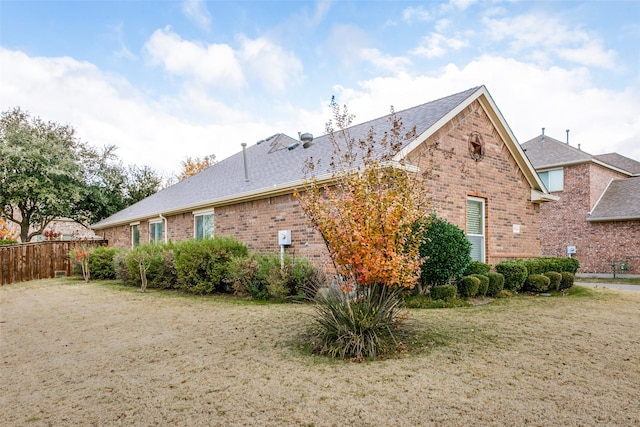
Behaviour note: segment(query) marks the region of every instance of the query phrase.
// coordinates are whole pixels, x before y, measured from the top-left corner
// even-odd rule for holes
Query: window
[[[209,213],[194,214],[194,237],[197,239],[213,238],[214,234],[214,217],[212,212],[207,212]]]
[[[546,187],[550,192],[563,190],[563,169],[557,169],[538,173],[540,177]]]
[[[137,247],[140,243],[140,239],[139,224],[132,224],[131,227],[131,240],[132,248],[133,248]]]
[[[155,222],[149,224],[149,241],[153,243],[157,243],[162,242],[162,222]]]
[[[485,262],[485,223],[484,219],[485,215],[485,203],[484,199],[475,198],[469,197],[467,204],[467,238],[470,242],[472,246],[471,253],[472,260],[476,261]]]

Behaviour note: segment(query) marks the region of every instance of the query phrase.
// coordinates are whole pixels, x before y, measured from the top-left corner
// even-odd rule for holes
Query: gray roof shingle
[[[640,175],[640,162],[621,155],[617,153],[605,153],[607,154],[595,155],[594,158],[602,162],[613,166],[617,168],[628,172],[634,175]]]
[[[588,219],[590,221],[610,221],[621,220],[640,219],[640,177],[634,177],[625,179],[613,180],[609,185],[592,211]]]
[[[275,189],[300,181],[305,178],[303,171],[305,163],[309,157],[322,161],[323,170],[316,170],[317,175],[328,171],[333,149],[328,136],[324,135],[314,139],[312,145],[305,149],[299,141],[283,134],[277,134],[246,148],[246,153],[249,181],[245,180],[242,150],[201,172],[160,191],[153,195],[93,225],[92,228],[99,229],[165,214],[198,209],[244,195],[267,193]],[[395,113],[402,122],[407,130],[416,127],[416,135],[420,135],[477,91],[480,87],[475,87],[465,91]],[[378,138],[389,129],[389,115],[353,126],[349,128],[350,134],[354,139],[365,138],[371,128]],[[289,150],[287,147],[300,143],[296,148]]]

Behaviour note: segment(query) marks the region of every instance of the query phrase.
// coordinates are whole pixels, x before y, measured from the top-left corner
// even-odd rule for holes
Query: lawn
[[[308,354],[299,339],[309,323],[312,309],[309,305],[259,304],[218,297],[195,297],[160,291],[141,292],[109,282],[90,283],[61,279],[16,284],[0,288],[0,353],[1,367],[0,425],[168,425],[201,426],[253,425],[268,426],[498,425],[640,425],[640,292],[578,288],[574,295],[561,297],[520,297],[498,300],[486,305],[454,309],[410,310],[420,334],[415,341],[421,350],[389,360],[360,363],[336,361]]]

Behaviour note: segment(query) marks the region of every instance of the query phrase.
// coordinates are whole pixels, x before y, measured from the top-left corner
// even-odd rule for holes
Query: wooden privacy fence
[[[107,240],[72,240],[68,241],[49,241],[12,245],[0,245],[0,286],[17,282],[56,277],[56,272],[63,272],[67,276],[71,275],[72,267],[69,253],[77,247],[95,247],[107,245]]]

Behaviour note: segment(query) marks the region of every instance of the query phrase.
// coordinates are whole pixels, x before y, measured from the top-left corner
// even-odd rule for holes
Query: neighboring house
[[[439,157],[438,174],[423,191],[434,201],[429,208],[466,231],[473,246],[473,258],[490,263],[512,258],[540,256],[539,203],[555,200],[547,191],[508,126],[485,87],[481,86],[396,113],[406,129],[416,128],[410,140],[397,154],[395,160],[427,170],[430,166],[422,156],[427,144],[439,143],[435,154]],[[298,256],[305,256],[317,265],[328,261],[328,253],[319,235],[308,222],[292,192],[305,187],[304,165],[307,159],[321,160],[327,168],[334,150],[327,135],[309,141],[303,133],[304,143],[283,134],[276,134],[251,146],[203,171],[155,194],[93,225],[93,229],[115,247],[131,247],[141,243],[217,236],[234,236],[256,251],[277,251],[279,247],[279,230],[289,230],[292,239],[287,251]],[[371,128],[379,139],[389,128],[388,116],[350,127],[351,137],[365,138]],[[331,175],[327,170],[317,172],[326,178]]]
[[[542,254],[546,256],[573,256],[580,261],[579,273],[594,274],[613,274],[613,264],[617,265],[615,273],[640,274],[640,162],[614,153],[592,155],[568,144],[544,135],[544,129],[541,135],[521,145],[550,192],[560,197],[558,202],[541,206],[542,222],[541,226]],[[626,269],[620,269],[623,263]]]

